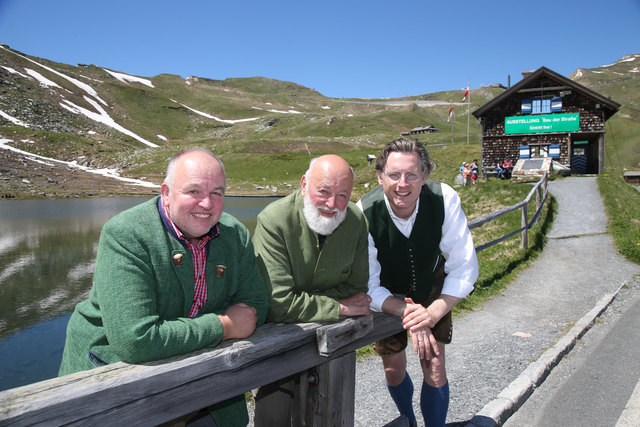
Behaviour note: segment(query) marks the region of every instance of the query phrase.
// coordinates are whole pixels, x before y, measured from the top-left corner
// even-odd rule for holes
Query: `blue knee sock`
[[[420,404],[425,424],[428,427],[445,426],[449,402],[449,386],[448,381],[444,386],[437,388],[431,386],[423,381],[421,393],[421,399]]]
[[[412,381],[408,373],[406,373],[404,380],[397,386],[391,386],[387,384],[387,388],[401,415],[405,415],[409,420],[410,424],[415,423],[415,415],[413,410],[412,401],[414,389]]]

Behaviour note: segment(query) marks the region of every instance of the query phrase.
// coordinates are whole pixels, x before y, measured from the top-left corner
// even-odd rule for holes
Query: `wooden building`
[[[515,163],[520,159],[550,158],[571,169],[573,173],[599,173],[603,170],[605,141],[605,122],[620,109],[620,104],[542,66],[537,70],[526,74],[521,81],[472,113],[482,124],[482,167],[490,169],[507,158]]]
[[[411,131],[407,132],[403,132],[402,135],[403,136],[413,135],[427,133],[436,133],[440,131],[432,125],[426,125],[428,126],[424,126],[413,128]]]

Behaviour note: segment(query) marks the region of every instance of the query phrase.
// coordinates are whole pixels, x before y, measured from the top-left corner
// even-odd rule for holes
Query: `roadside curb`
[[[577,340],[588,331],[598,317],[603,313],[616,297],[622,288],[627,285],[626,281],[614,293],[603,296],[590,311],[585,314],[556,344],[547,350],[535,361],[530,364],[518,377],[499,393],[497,397],[484,406],[465,426],[469,427],[489,427],[500,426],[522,406],[540,384],[542,384],[551,371],[574,346]]]

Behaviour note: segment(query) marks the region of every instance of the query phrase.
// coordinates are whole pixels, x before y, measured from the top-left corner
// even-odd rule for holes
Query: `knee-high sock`
[[[425,424],[428,427],[445,426],[449,403],[449,383],[447,382],[444,386],[437,388],[429,385],[423,381],[421,393],[421,399],[420,404]]]
[[[415,416],[412,404],[413,395],[414,389],[412,381],[407,371],[407,373],[403,381],[397,386],[391,386],[387,384],[388,390],[401,415],[405,415],[409,420],[410,423],[415,423]]]

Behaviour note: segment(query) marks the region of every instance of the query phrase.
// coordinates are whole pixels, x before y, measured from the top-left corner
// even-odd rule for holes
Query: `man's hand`
[[[412,332],[420,329],[429,328],[433,328],[437,322],[437,321],[428,309],[420,304],[415,304],[411,298],[405,298],[406,306],[402,316],[402,322],[404,329],[410,329]]]
[[[421,328],[411,332],[411,338],[412,340],[414,353],[418,355],[420,359],[430,360],[434,357],[440,356],[440,352],[436,340],[434,336],[429,328]]]
[[[229,307],[223,315],[218,315],[223,327],[223,335],[222,340],[241,338],[246,338],[252,334],[256,328],[257,320],[257,310],[253,307],[243,303],[239,303]]]
[[[344,316],[348,316],[369,315],[370,311],[369,305],[371,301],[371,297],[365,293],[361,292],[350,297],[339,300],[340,308],[339,314]]]

